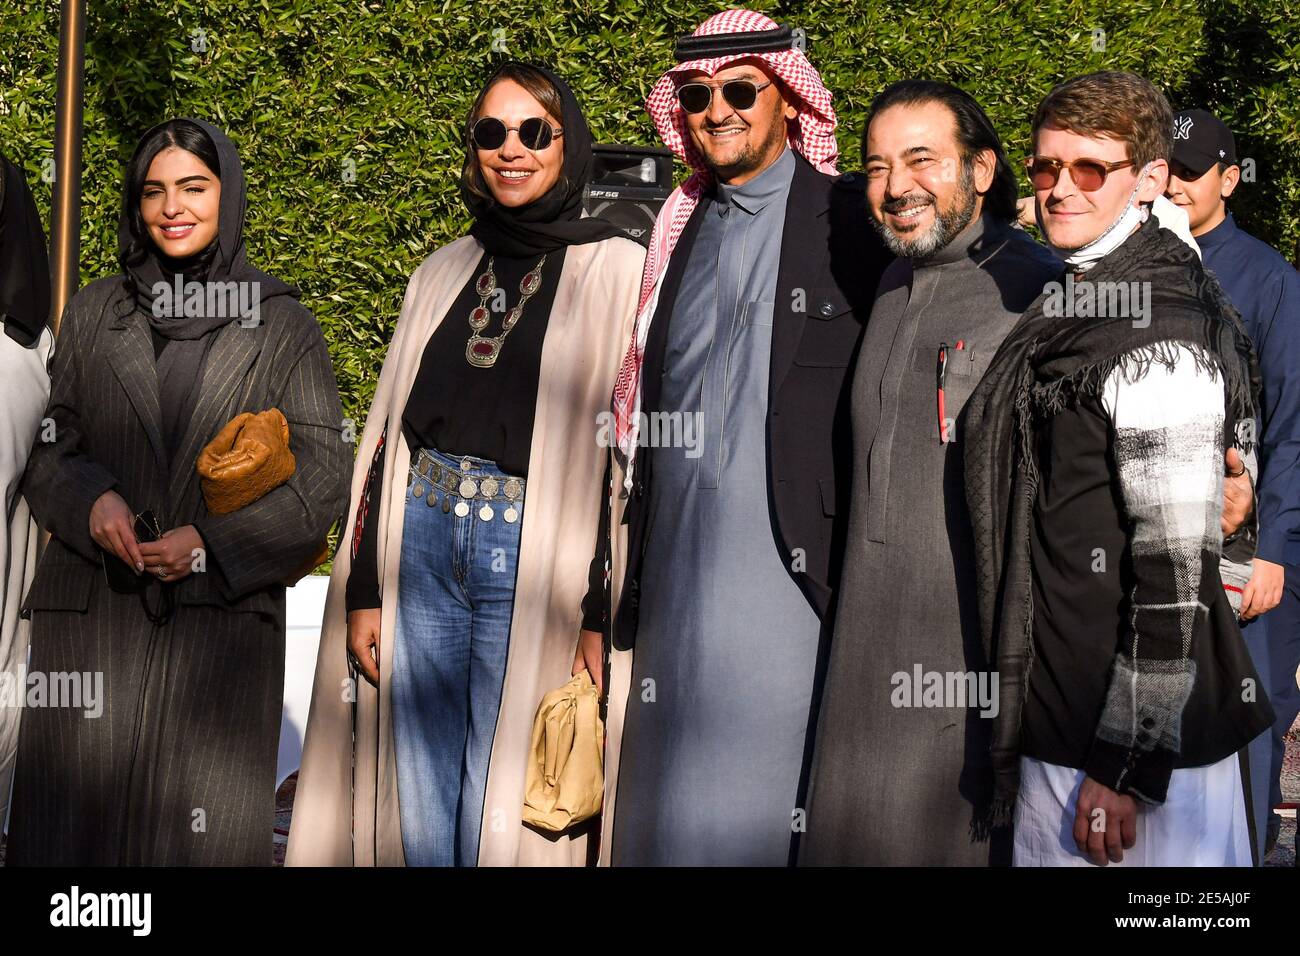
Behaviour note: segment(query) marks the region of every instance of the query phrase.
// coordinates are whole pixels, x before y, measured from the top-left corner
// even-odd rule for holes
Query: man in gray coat
[[[882,277],[852,385],[853,483],[847,550],[815,745],[801,864],[987,865],[1005,851],[983,823],[992,792],[987,736],[998,695],[980,641],[961,463],[962,407],[1003,338],[1060,267],[1058,260],[1014,226],[1017,183],[992,125],[974,99],[959,89],[938,82],[906,81],[887,88],[871,106],[864,142],[868,211],[886,243],[897,256]]]
[[[991,825],[993,779],[989,748],[999,689],[980,637],[970,523],[963,480],[961,445],[964,406],[1005,336],[1063,268],[1055,257],[1015,227],[1017,184],[993,126],[974,99],[955,87],[932,81],[905,81],[887,88],[872,104],[864,140],[868,213],[888,246],[898,256],[882,276],[852,384],[853,486],[844,568],[817,727],[800,860],[801,865],[1010,865],[1010,832]],[[1246,508],[1235,502],[1228,519],[1234,526],[1244,520]],[[1242,489],[1225,480],[1225,491],[1238,496]]]

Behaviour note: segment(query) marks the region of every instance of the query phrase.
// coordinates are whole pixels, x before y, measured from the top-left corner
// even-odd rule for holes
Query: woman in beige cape
[[[289,865],[405,865],[394,737],[392,636],[396,628],[403,532],[413,450],[400,423],[411,401],[428,342],[445,320],[459,329],[465,320],[452,306],[479,273],[486,251],[501,239],[478,218],[471,234],[437,250],[422,263],[410,281],[367,420],[353,472],[350,510],[328,588],[319,656],[286,860]],[[609,450],[598,443],[600,415],[608,409],[617,369],[631,333],[644,254],[636,242],[612,236],[566,245],[543,343],[528,458],[526,513],[522,521],[504,680],[487,773],[477,857],[478,865],[584,865],[589,860],[586,833],[545,834],[521,823],[533,717],[545,693],[567,682],[574,668],[583,599],[600,510],[608,498],[604,479]],[[358,509],[386,424],[390,425],[380,453],[382,486],[370,492],[367,521],[375,525],[379,596],[378,687],[359,677],[349,662],[347,606]],[[589,176],[590,164],[580,159],[586,130],[566,85],[544,70],[566,99],[556,140],[564,146],[565,230],[595,225],[572,212],[572,202]],[[545,155],[534,130],[506,116],[507,144],[535,145],[534,159]],[[481,96],[466,128],[483,169],[496,162],[472,128],[484,103]]]

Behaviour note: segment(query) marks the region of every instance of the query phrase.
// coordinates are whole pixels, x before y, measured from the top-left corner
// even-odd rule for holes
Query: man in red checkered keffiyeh
[[[617,443],[627,463],[627,480],[630,484],[638,436],[638,420],[641,407],[641,371],[647,335],[658,301],[658,292],[671,255],[703,192],[712,186],[716,177],[692,141],[676,92],[683,75],[702,72],[711,76],[740,60],[759,61],[780,81],[784,92],[797,111],[797,120],[787,123],[787,142],[822,172],[834,173],[838,152],[835,135],[837,121],[828,90],[802,50],[798,35],[762,14],[738,8],[713,15],[678,45],[679,62],[658,79],[645,104],[664,143],[695,172],[669,196],[657,218],[644,271],[634,337],[624,358],[615,386],[614,401]]]
[[[582,661],[599,669],[610,647],[602,860],[613,865],[785,865],[794,848],[821,636],[833,602],[848,511],[840,497],[849,487],[848,371],[887,257],[864,211],[864,178],[836,175],[836,119],[829,93],[803,53],[801,34],[749,10],[718,13],[676,44],[676,64],[655,83],[646,105],[665,143],[694,171],[658,215],[643,278],[634,337],[616,383],[617,446],[628,476],[625,514],[609,518],[625,562],[613,561],[621,587],[610,586],[611,621],[598,585],[583,603]]]

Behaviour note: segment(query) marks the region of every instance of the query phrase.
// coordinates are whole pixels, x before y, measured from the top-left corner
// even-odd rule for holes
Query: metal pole
[[[84,0],[62,0],[61,11],[56,107],[54,191],[51,218],[52,328],[57,336],[64,308],[79,286],[80,189],[82,165],[83,96],[85,19]]]
[[[80,185],[82,165],[83,93],[85,16],[84,0],[62,0],[56,99],[55,153],[54,188],[51,216],[51,328],[57,338],[64,308],[79,286]],[[39,560],[49,539],[49,532],[43,530],[38,537],[37,556]]]

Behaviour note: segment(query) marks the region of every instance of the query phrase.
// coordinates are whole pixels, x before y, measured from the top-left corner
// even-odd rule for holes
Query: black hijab
[[[123,266],[133,286],[135,307],[144,313],[154,331],[169,340],[156,361],[165,442],[172,453],[179,447],[198,396],[198,387],[208,351],[216,331],[240,317],[227,309],[212,315],[154,315],[154,286],[161,281],[171,287],[179,275],[182,283],[250,283],[260,300],[259,311],[268,300],[282,295],[297,299],[298,289],[252,267],[246,260],[244,234],[246,207],[246,184],[239,156],[233,143],[221,130],[201,120],[188,119],[211,140],[221,168],[214,170],[221,184],[217,238],[207,250],[186,260],[174,260],[161,254],[148,234],[140,234],[139,214],[129,184],[125,190],[119,229],[119,245]],[[136,149],[137,155],[160,127],[156,126],[143,135]]]
[[[7,334],[26,348],[37,340],[48,321],[51,304],[51,283],[45,238],[34,201],[21,169],[0,154],[0,314]]]
[[[556,88],[562,103],[561,123],[563,134],[558,141],[564,151],[561,176],[548,191],[532,203],[516,208],[503,207],[492,198],[476,195],[461,183],[462,200],[476,221],[469,232],[492,254],[520,257],[539,256],[571,245],[584,244],[626,234],[616,226],[599,218],[583,217],[583,192],[593,173],[593,158],[591,134],[577,100],[568,84],[552,71],[540,66],[509,61],[497,69],[484,88],[490,87],[504,69],[513,65],[526,65],[543,74]],[[473,164],[477,159],[468,119],[464,132],[469,161]]]

